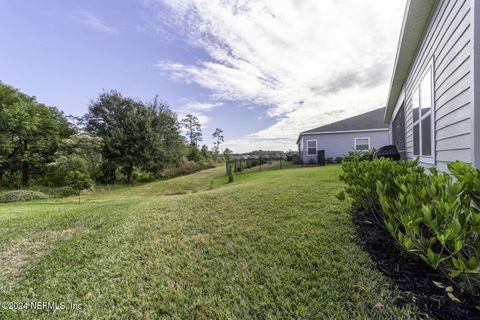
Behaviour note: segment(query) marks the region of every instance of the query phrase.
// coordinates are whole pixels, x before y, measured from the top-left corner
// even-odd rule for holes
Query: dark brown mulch
[[[451,285],[448,279],[442,276],[436,271],[419,259],[402,254],[395,242],[384,226],[374,222],[372,214],[369,214],[364,211],[353,210],[353,220],[357,228],[359,235],[361,244],[370,255],[382,272],[392,279],[399,289],[405,293],[405,302],[413,302],[431,319],[480,319],[480,312],[467,294],[463,294],[456,288],[454,294],[462,303],[455,302],[448,298],[444,290],[436,286],[432,281],[436,281],[447,285]]]

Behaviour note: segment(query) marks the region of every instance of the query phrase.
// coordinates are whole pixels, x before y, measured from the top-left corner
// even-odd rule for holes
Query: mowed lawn
[[[116,187],[85,196],[80,206],[75,198],[19,204],[0,205],[0,301],[23,302],[65,302],[66,310],[0,310],[0,319],[49,319],[53,318],[110,319],[340,319],[415,318],[417,310],[409,304],[397,307],[399,294],[387,278],[377,271],[368,254],[359,247],[347,204],[339,202],[334,196],[343,186],[338,180],[339,166],[327,166],[258,172],[239,175],[233,184],[226,184],[225,169],[221,167],[170,180],[130,187]],[[70,310],[69,303],[83,304],[83,310]]]

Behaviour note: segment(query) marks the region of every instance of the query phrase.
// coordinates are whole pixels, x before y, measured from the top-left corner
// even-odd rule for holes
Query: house
[[[325,150],[325,158],[333,158],[342,157],[345,153],[355,150],[367,150],[380,147],[389,144],[389,131],[388,124],[384,123],[385,108],[381,108],[346,119],[332,123],[300,133],[297,142],[299,154],[304,163],[317,163],[319,151]]]
[[[468,0],[455,1],[451,0],[408,0],[403,21],[385,113],[385,121],[390,127],[390,142],[396,145],[406,159],[420,158],[420,162],[427,167],[434,165],[441,171],[446,171],[449,162],[459,160],[470,163],[480,168],[480,7],[480,1]]]

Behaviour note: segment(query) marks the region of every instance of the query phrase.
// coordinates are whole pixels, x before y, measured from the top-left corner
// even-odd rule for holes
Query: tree
[[[201,151],[202,156],[206,159],[207,159],[211,157],[211,152],[209,150],[207,145],[203,145],[201,148],[200,153]]]
[[[179,130],[179,125],[175,114],[169,109],[168,105],[162,102],[156,97],[146,105],[140,101],[125,97],[116,91],[103,92],[97,100],[90,104],[89,111],[85,116],[86,122],[86,132],[103,138],[104,144],[102,153],[104,161],[104,180],[108,181],[119,166],[126,175],[128,183],[133,183],[133,170],[135,166],[151,172],[158,170],[168,163],[172,163],[178,159],[182,145],[182,140]]]
[[[232,157],[233,151],[228,148],[225,148],[224,152],[223,153],[225,160],[230,160]]]
[[[189,141],[190,145],[196,147],[198,146],[198,143],[202,141],[202,138],[201,125],[197,117],[191,114],[187,114],[185,118],[181,121],[181,125],[187,130],[187,134]]]
[[[223,130],[216,128],[215,132],[212,135],[215,140],[214,145],[215,143],[215,154],[218,155],[220,151],[220,143],[224,141]]]
[[[30,97],[9,86],[0,82],[0,173],[0,178],[8,170],[12,176],[17,172],[21,172],[21,185],[26,188],[29,184],[31,175],[44,173],[46,169],[46,164],[52,162],[61,139],[73,134],[73,130],[62,113],[55,108],[38,103],[34,97]]]
[[[80,134],[71,136],[62,140],[55,155],[56,159],[50,165],[54,171],[49,176],[48,183],[58,186],[62,186],[66,184],[66,178],[69,171],[78,170],[88,174],[94,180],[100,177],[102,162],[103,138],[93,136],[86,134]]]
[[[76,171],[71,171],[67,177],[67,184],[74,190],[78,192],[79,200],[79,205],[81,202],[81,190],[83,190],[89,188],[93,185],[93,181],[87,173],[80,172],[82,171],[74,170]]]

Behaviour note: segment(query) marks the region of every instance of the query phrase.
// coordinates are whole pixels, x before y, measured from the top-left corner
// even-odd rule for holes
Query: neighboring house
[[[297,143],[300,156],[304,163],[318,163],[318,152],[324,150],[325,154],[325,158],[333,158],[342,157],[345,153],[355,150],[366,150],[383,146],[389,144],[389,140],[388,125],[384,123],[385,108],[381,108],[363,114],[329,124],[310,130],[300,133]]]
[[[408,159],[420,158],[421,163],[426,166],[436,165],[440,170],[445,171],[449,162],[459,160],[470,163],[480,168],[480,7],[480,1],[468,0],[456,1],[450,0],[408,0],[401,32],[385,115],[385,121],[390,126],[390,142],[396,145],[397,149],[404,150],[403,156]]]

